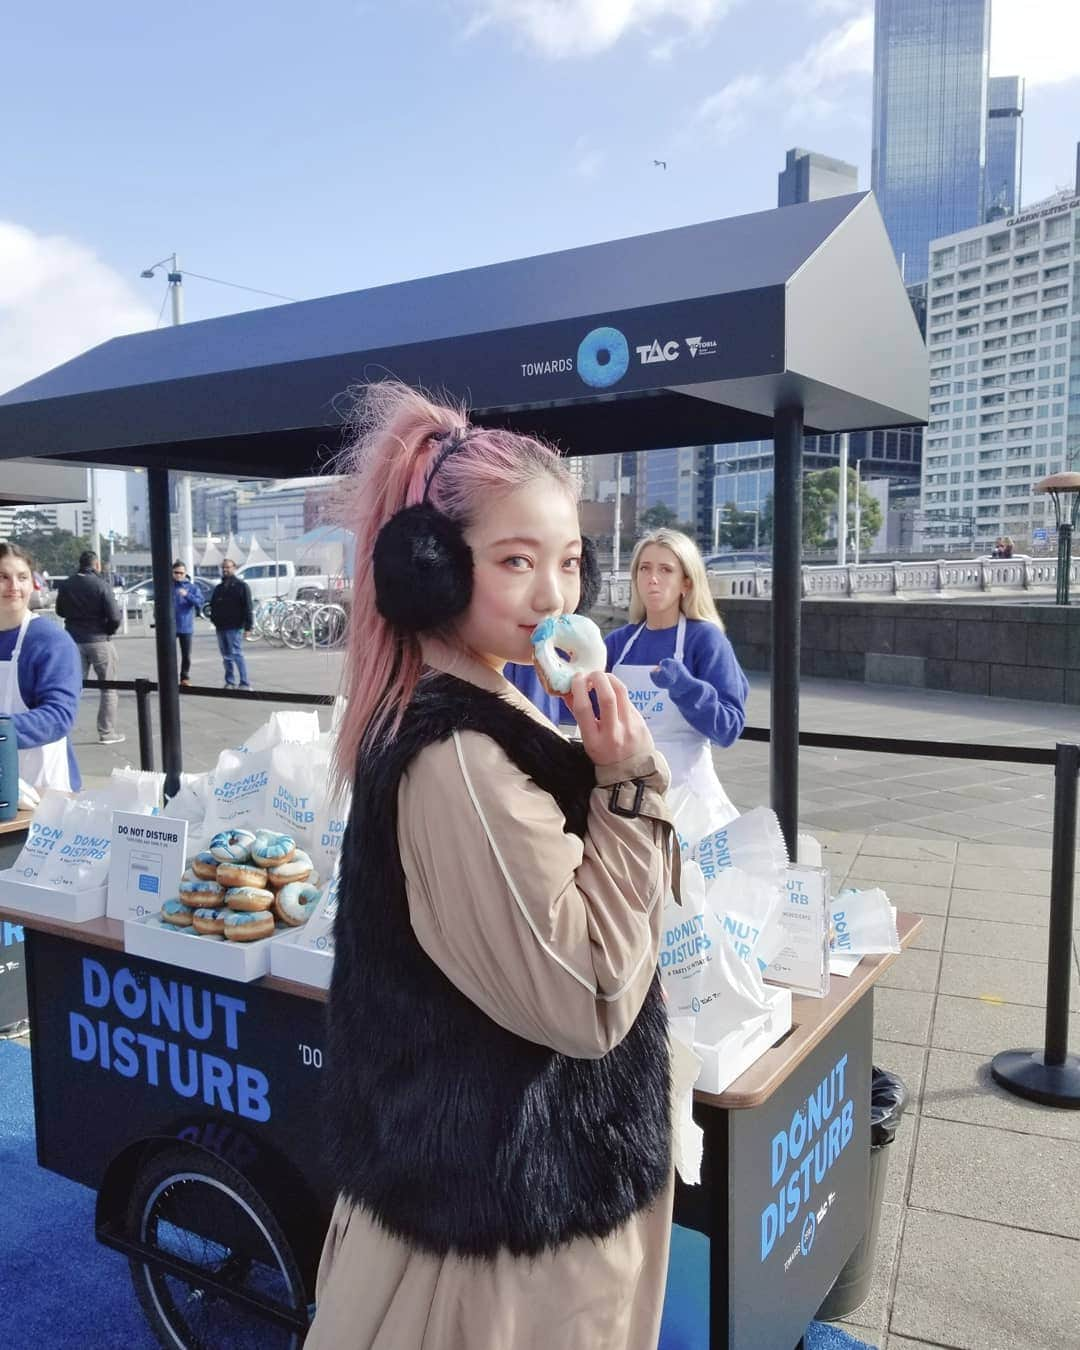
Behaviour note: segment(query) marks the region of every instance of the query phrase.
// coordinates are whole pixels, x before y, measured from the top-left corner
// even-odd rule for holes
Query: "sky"
[[[0,392],[112,336],[169,322],[164,268],[145,281],[138,274],[176,251],[183,274],[186,321],[281,302],[234,286],[305,299],[773,207],[786,149],[798,145],[856,163],[862,188],[870,179],[873,0],[304,0],[193,0],[170,11],[127,0],[6,0],[0,20]],[[1024,201],[1036,200],[1072,181],[1080,120],[1080,3],[1076,0],[994,0],[991,73],[1026,76]]]

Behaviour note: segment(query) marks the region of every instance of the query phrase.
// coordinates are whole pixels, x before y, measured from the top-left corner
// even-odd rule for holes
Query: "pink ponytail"
[[[347,476],[340,496],[341,518],[356,538],[353,593],[343,683],[348,702],[335,749],[333,778],[340,786],[352,780],[361,746],[366,736],[395,732],[423,670],[419,638],[395,631],[376,610],[370,563],[376,538],[384,523],[401,508],[420,502],[439,444],[434,435],[463,429],[470,425],[463,409],[429,401],[421,393],[395,381],[367,386],[355,422],[355,438],[342,456],[338,470]],[[465,448],[446,459],[432,483],[427,499],[465,527],[473,517],[483,497],[513,491],[547,475],[575,494],[574,484],[556,449],[533,439],[497,429],[473,429]]]

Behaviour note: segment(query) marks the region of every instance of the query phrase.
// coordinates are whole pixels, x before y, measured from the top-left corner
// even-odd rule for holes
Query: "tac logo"
[[[716,355],[718,350],[718,344],[715,340],[705,339],[699,335],[694,337],[686,337],[684,340],[691,358],[702,356]]]
[[[656,339],[650,344],[645,344],[636,347],[641,364],[648,364],[673,361],[678,359],[680,355],[680,344],[674,340],[662,344]]]
[[[625,334],[613,327],[600,327],[589,332],[579,345],[576,360],[577,371],[584,383],[594,388],[607,388],[615,384],[626,375],[630,362],[629,347]]]
[[[813,1245],[817,1226],[815,1214],[812,1210],[807,1215],[800,1237],[800,1249],[803,1256],[808,1256]]]

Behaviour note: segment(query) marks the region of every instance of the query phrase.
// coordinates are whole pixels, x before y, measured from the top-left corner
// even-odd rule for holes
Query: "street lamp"
[[[1064,605],[1070,604],[1070,577],[1072,546],[1072,533],[1080,513],[1080,472],[1062,472],[1051,475],[1034,485],[1034,492],[1050,495],[1053,504],[1058,534],[1057,604]]]

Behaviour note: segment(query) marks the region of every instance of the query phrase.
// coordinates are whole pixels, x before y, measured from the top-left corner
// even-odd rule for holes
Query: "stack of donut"
[[[250,831],[240,828],[220,832],[211,839],[208,849],[191,858],[179,884],[178,897],[162,904],[161,921],[175,928],[193,930],[196,934],[249,943],[273,934],[278,920],[286,928],[298,927],[307,921],[321,896],[311,859],[290,836],[267,830]]]

